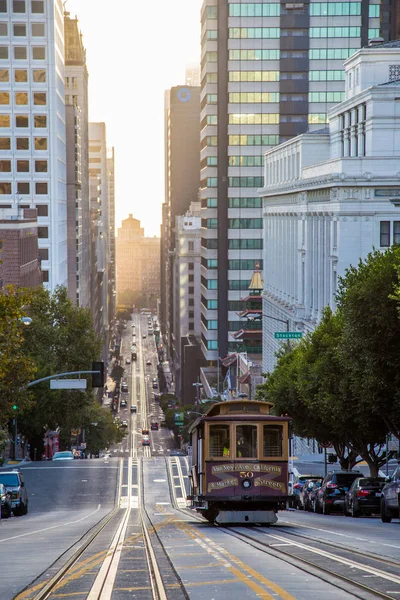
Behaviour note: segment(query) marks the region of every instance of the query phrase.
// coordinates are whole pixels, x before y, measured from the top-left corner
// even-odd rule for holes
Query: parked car
[[[158,389],[158,382],[154,382],[153,380],[152,385],[152,389]]]
[[[322,479],[316,482],[315,482],[313,487],[309,495],[309,510],[312,512],[316,512],[316,507],[317,497],[320,489],[322,485]]]
[[[299,506],[299,499],[300,493],[303,488],[304,485],[307,480],[314,477],[311,473],[306,475],[297,475],[294,480],[293,485],[293,493],[292,502],[293,508],[298,508]]]
[[[0,483],[3,484],[10,496],[12,510],[14,514],[22,515],[28,513],[28,496],[22,473],[16,469],[12,471],[0,471]]]
[[[121,387],[121,391],[127,393],[128,391],[128,386],[126,382],[122,382]]]
[[[159,426],[158,422],[152,422],[151,425],[151,430],[157,431],[159,430]]]
[[[317,483],[320,487],[324,476],[316,476],[306,480],[299,494],[298,499],[298,509],[309,511],[313,510],[311,500],[312,493]]]
[[[382,488],[381,505],[380,507],[381,511],[381,520],[385,523],[390,523],[393,518],[400,518],[400,463],[393,473],[391,477],[386,478],[387,484]]]
[[[339,471],[329,472],[323,481],[320,489],[317,494],[315,511],[327,515],[329,515],[332,510],[343,510],[345,496],[355,479],[362,476],[361,472],[357,470],[351,471]]]
[[[10,492],[8,492],[4,484],[1,483],[0,486],[1,509],[1,518],[8,518],[11,516],[12,512],[12,504]]]
[[[52,461],[65,461],[74,460],[74,455],[72,451],[58,451],[60,452],[55,452],[52,458]]]
[[[136,413],[137,411],[137,406],[135,405],[131,405],[131,413]]]
[[[345,496],[344,506],[343,511],[346,516],[358,517],[362,515],[370,515],[374,513],[379,513],[380,509],[382,490],[385,484],[385,477],[360,477],[355,479]]]

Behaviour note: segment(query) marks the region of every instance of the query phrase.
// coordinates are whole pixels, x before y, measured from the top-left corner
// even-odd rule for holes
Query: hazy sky
[[[116,230],[120,225],[121,221],[131,213],[142,221],[146,235],[159,235],[159,227],[161,220],[161,205],[164,199],[164,146],[163,100],[164,90],[184,82],[186,64],[200,62],[200,11],[202,0],[98,0],[67,0],[65,7],[73,17],[78,16],[86,50],[89,75],[89,104],[91,121],[105,121],[107,128],[107,144],[115,147],[116,171]]]

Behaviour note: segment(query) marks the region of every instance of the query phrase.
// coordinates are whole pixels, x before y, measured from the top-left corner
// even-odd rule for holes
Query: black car
[[[7,490],[4,484],[0,484],[1,511],[1,518],[8,518],[11,516],[12,512],[12,507],[10,494]]]
[[[370,515],[374,513],[379,513],[380,509],[382,490],[385,484],[385,477],[360,477],[355,480],[346,494],[345,498],[343,511],[346,516],[359,517],[362,515]]]
[[[387,483],[382,489],[381,504],[381,520],[385,523],[390,523],[393,518],[400,518],[400,463],[392,475],[386,479]]]
[[[10,495],[12,510],[15,515],[23,515],[28,513],[28,496],[22,474],[19,470],[14,470],[12,471],[0,471],[0,483],[4,485],[7,491]]]
[[[328,516],[332,510],[343,510],[345,496],[355,479],[362,477],[362,472],[353,470],[355,471],[339,471],[329,472],[323,481],[320,489],[318,492],[316,500],[316,512],[322,513]]]

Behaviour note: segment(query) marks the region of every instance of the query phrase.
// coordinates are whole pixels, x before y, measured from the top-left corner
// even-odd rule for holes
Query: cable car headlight
[[[252,482],[248,479],[244,479],[242,482],[242,487],[245,489],[250,489],[252,485]]]

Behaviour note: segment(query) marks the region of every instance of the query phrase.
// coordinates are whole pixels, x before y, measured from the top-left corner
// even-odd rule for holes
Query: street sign
[[[387,451],[390,452],[392,451],[397,452],[399,451],[399,439],[394,436],[393,434],[389,434],[387,437]]]
[[[174,416],[174,421],[176,425],[181,424],[183,424],[184,420],[184,412],[176,412]]]
[[[304,333],[300,332],[274,332],[274,338],[277,339],[301,339]]]
[[[87,389],[87,379],[55,379],[50,381],[50,389],[64,389],[62,390],[69,389]]]

